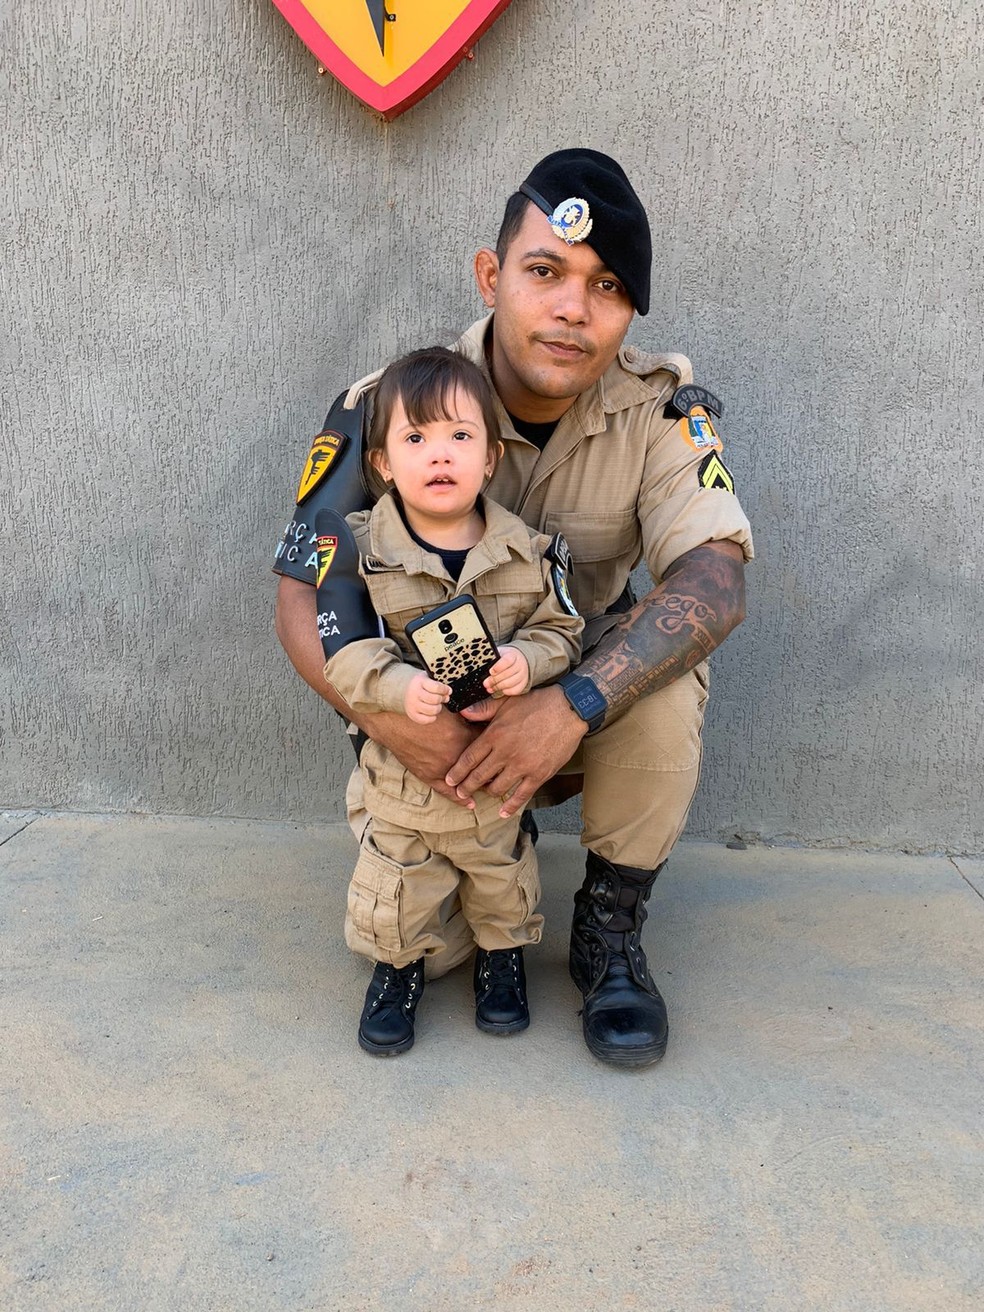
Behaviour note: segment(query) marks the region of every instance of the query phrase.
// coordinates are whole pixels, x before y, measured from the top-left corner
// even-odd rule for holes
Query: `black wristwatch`
[[[591,678],[573,672],[567,674],[557,681],[557,686],[561,688],[569,704],[574,711],[588,726],[588,735],[595,733],[603,726],[608,708],[607,702]]]

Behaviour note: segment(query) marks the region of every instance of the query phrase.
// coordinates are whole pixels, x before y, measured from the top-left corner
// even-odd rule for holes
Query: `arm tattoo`
[[[625,615],[581,665],[579,671],[593,679],[608,702],[610,719],[626,710],[636,700],[674,681],[705,659],[744,617],[743,559],[730,543],[708,543],[684,555],[670,567],[662,583]]]

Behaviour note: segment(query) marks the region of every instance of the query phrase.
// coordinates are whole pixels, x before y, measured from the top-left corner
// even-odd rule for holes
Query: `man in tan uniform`
[[[553,685],[453,716],[443,714],[432,729],[408,733],[393,715],[355,716],[340,702],[335,707],[438,791],[466,803],[480,788],[503,799],[502,816],[576,792],[563,776],[583,776],[582,841],[587,850],[586,877],[575,897],[570,970],[584,997],[582,1020],[587,1047],[598,1057],[619,1066],[644,1066],[662,1057],[668,1034],[665,1008],[639,943],[651,887],[684,826],[698,780],[709,654],[744,616],[743,565],[752,555],[751,536],[711,417],[720,403],[693,382],[689,361],[679,355],[650,355],[622,345],[633,314],[649,312],[651,241],[645,210],[617,162],[596,152],[570,149],[542,159],[507,204],[496,250],[482,249],[475,258],[476,282],[491,315],[466,333],[457,346],[487,368],[499,399],[505,455],[496,469],[489,494],[542,533],[562,533],[571,545],[573,599],[587,621],[582,665]],[[308,547],[315,506],[299,505],[278,552],[277,632],[299,674],[325,697]],[[644,559],[656,586],[636,604],[626,594],[629,571]],[[468,954],[467,940],[454,949],[447,934],[447,968]],[[357,407],[373,378],[350,389],[344,404]]]

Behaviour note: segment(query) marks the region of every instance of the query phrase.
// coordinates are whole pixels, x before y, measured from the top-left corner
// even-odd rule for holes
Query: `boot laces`
[[[609,943],[609,955],[608,968],[606,973],[608,978],[616,976],[630,979],[645,992],[653,992],[656,987],[649,969],[647,959],[640,943],[629,933],[624,933],[620,946],[616,947]]]
[[[383,974],[377,985],[377,993],[373,1001],[373,1009],[385,1004],[402,1005],[405,1009],[412,1005],[417,991],[417,982],[415,972],[415,962],[410,966],[399,969],[389,963],[385,963]]]
[[[630,933],[609,932],[589,937],[587,945],[589,954],[591,988],[592,992],[600,983],[620,979],[627,980],[645,992],[652,992],[655,988],[643,949]]]
[[[519,956],[517,950],[496,950],[488,952],[480,971],[481,977],[485,983],[491,986],[501,983],[508,983],[518,978],[518,966]]]

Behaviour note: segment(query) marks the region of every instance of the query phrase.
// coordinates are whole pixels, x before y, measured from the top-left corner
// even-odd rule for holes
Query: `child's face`
[[[494,464],[489,448],[487,433],[478,402],[467,392],[457,388],[447,407],[453,417],[416,425],[411,424],[399,398],[394,405],[383,450],[377,453],[376,464],[383,477],[394,482],[407,511],[427,520],[445,522],[469,514]]]

